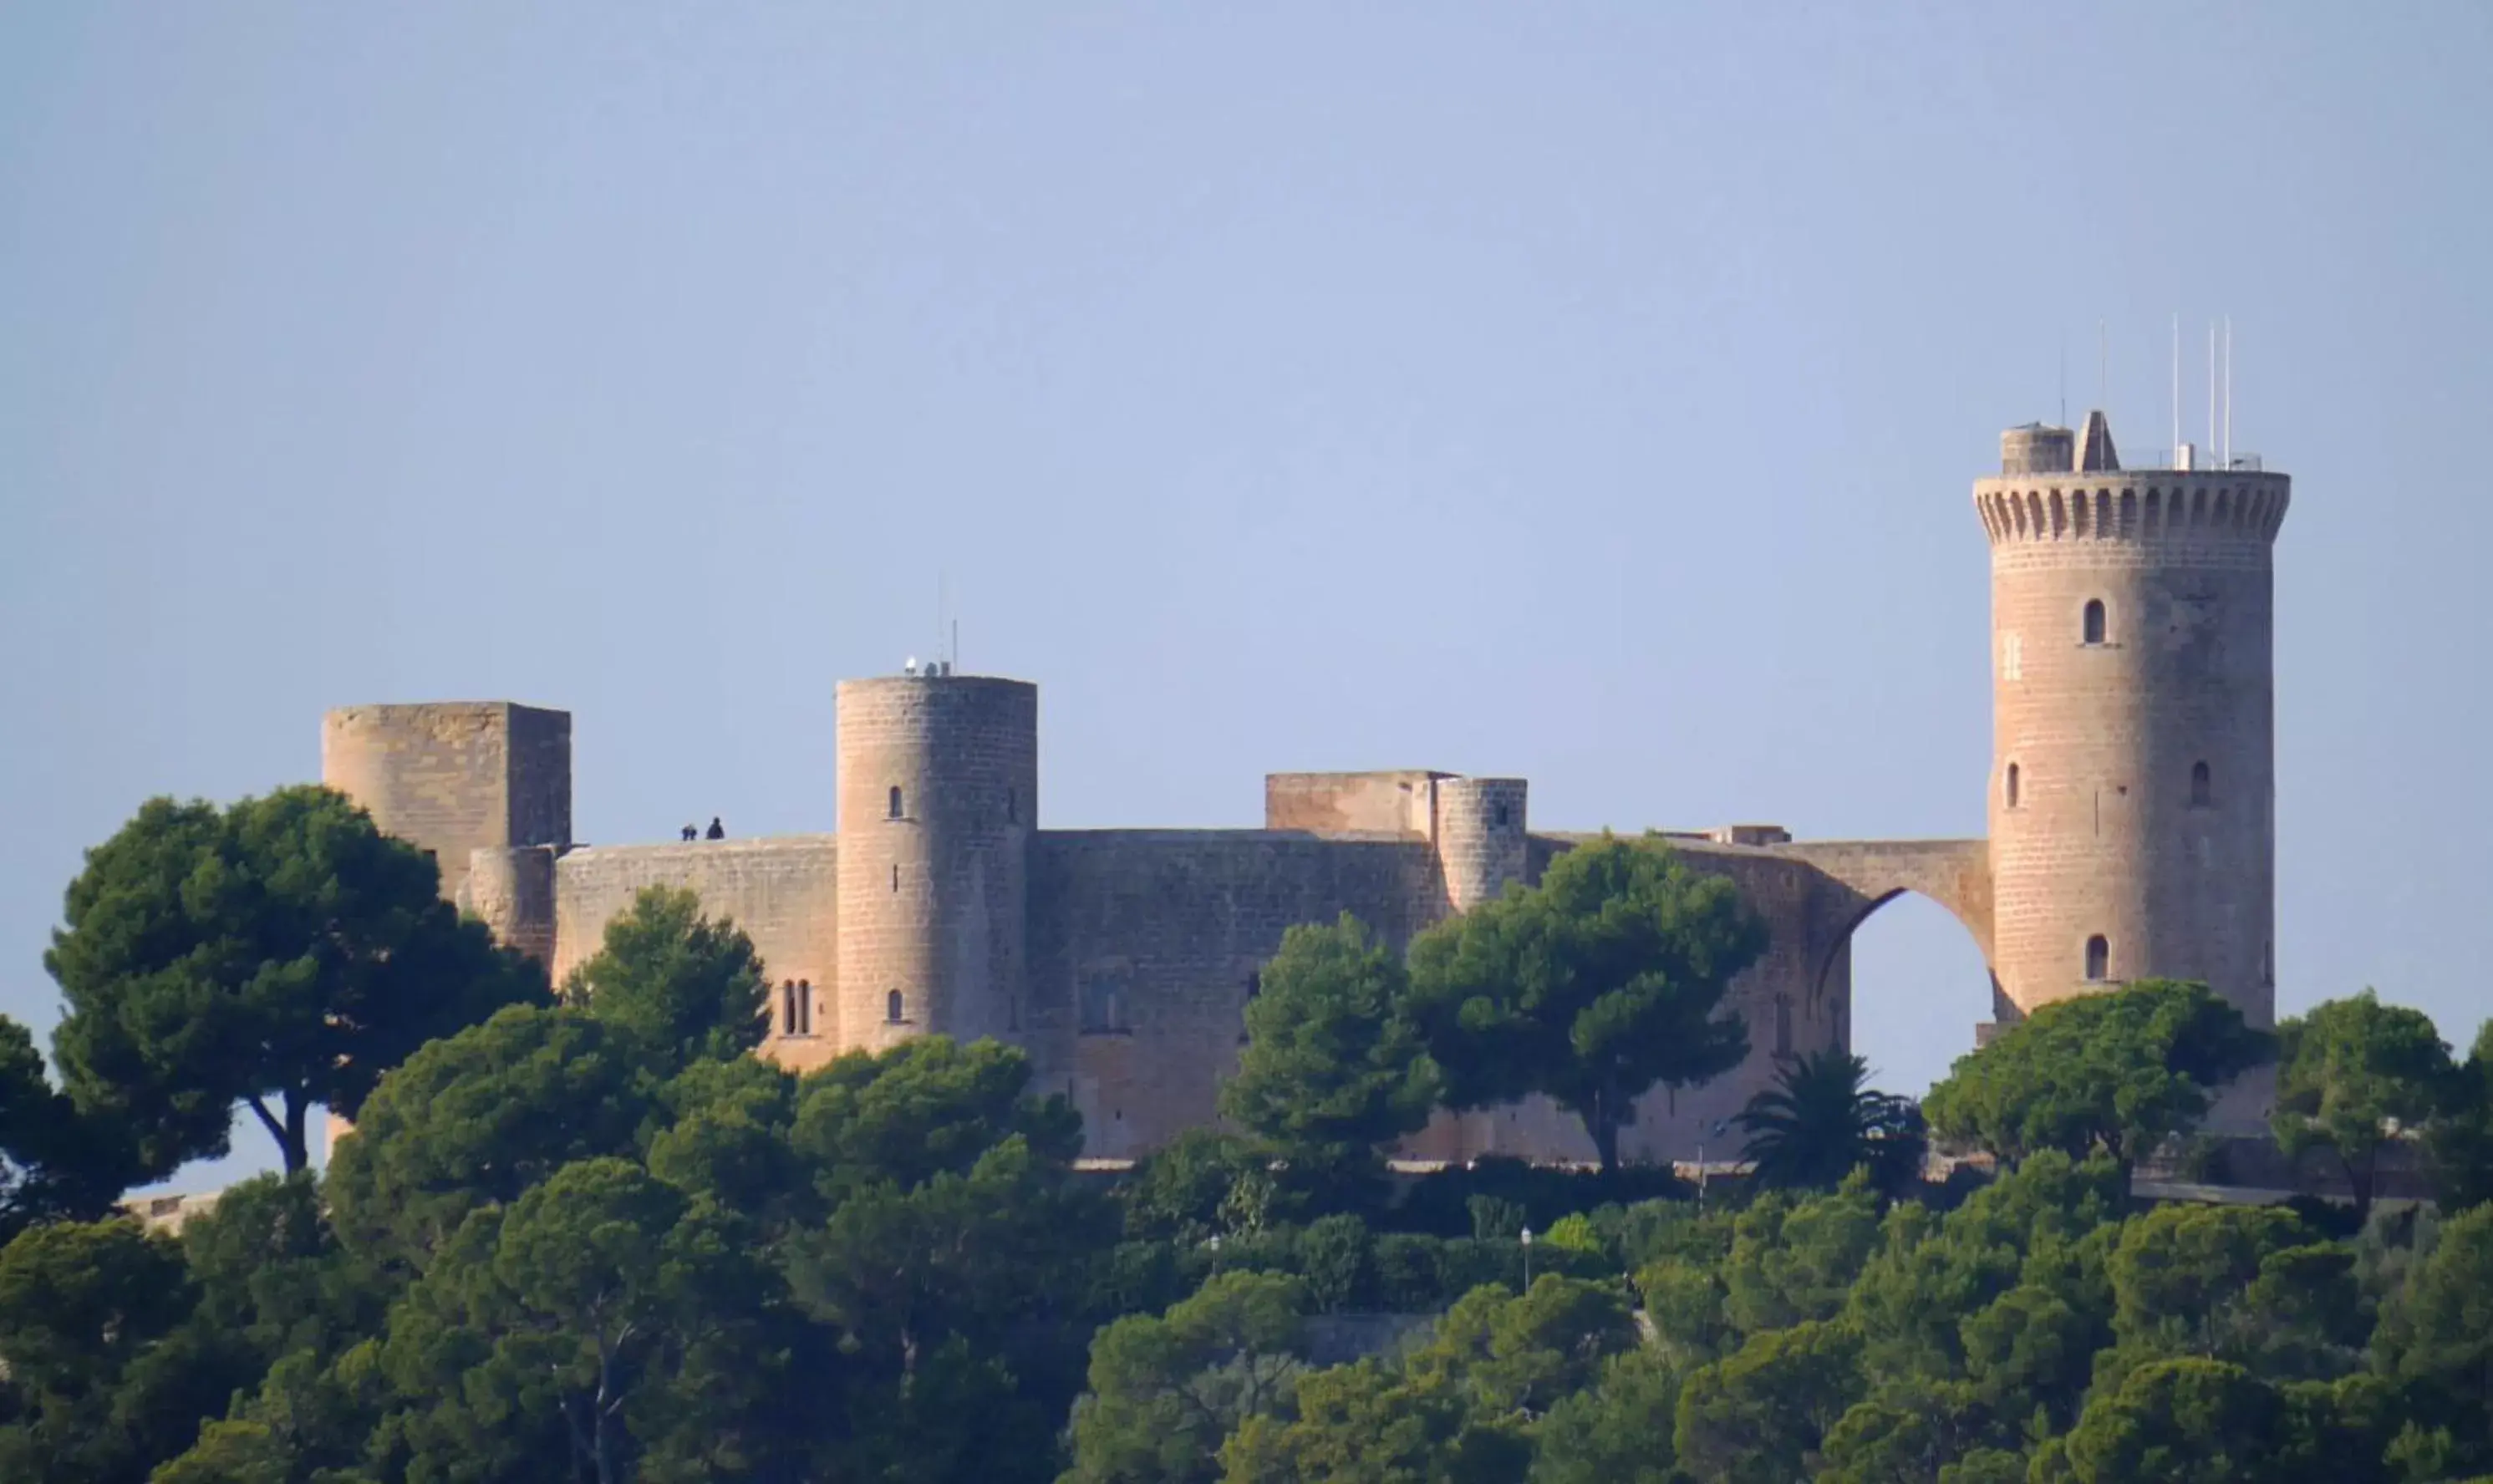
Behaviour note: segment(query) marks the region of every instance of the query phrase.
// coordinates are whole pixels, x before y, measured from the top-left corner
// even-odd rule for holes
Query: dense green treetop
[[[50,1219],[92,1219],[103,1215],[120,1194],[139,1177],[135,1148],[127,1126],[111,1116],[83,1114],[69,1096],[50,1085],[41,1054],[26,1027],[0,1016],[0,1245],[28,1226]]]
[[[420,1270],[443,1248],[472,1209],[513,1200],[570,1161],[633,1152],[656,1104],[654,1087],[636,1042],[580,1012],[547,1006],[512,1006],[483,1023],[428,1045],[384,1080],[365,1106],[356,1129],[333,1152],[327,1187],[341,1233],[348,1243],[374,1260]]]
[[[2179,1358],[2155,1362],[2131,1373],[2116,1396],[2089,1408],[2068,1439],[2066,1454],[2071,1476],[2081,1484],[2123,1484],[2149,1479],[2177,1484],[2249,1484],[2285,1477],[2278,1467],[2287,1435],[2287,1409],[2277,1391],[2236,1364],[2200,1358]]]
[[[1519,888],[1418,935],[1410,952],[1414,1010],[1453,1105],[1481,1108],[1543,1092],[1581,1118],[1606,1172],[1619,1167],[1618,1135],[1636,1098],[1655,1086],[1699,1083],[1736,1065],[1748,1054],[1744,1022],[1724,1003],[1731,980],[1764,951],[1766,929],[1727,879],[1692,871],[1657,837],[1628,840],[1606,835],[1558,856],[1536,887]]]
[[[1411,1013],[1408,982],[1401,958],[1347,913],[1333,925],[1292,927],[1259,975],[1258,992],[1245,1010],[1248,1040],[1236,1074],[1221,1087],[1219,1105],[1224,1115],[1264,1140],[1287,1160],[1331,1174],[1366,1177],[1379,1162],[1378,1147],[1424,1127],[1438,1096],[1437,1077]]]
[[[748,936],[730,922],[706,918],[694,892],[654,885],[640,892],[629,908],[607,923],[600,951],[575,968],[562,985],[562,1000],[647,1041],[670,1071],[702,1060],[725,1060],[760,1046],[768,1029],[766,981]]]
[[[69,1006],[54,1042],[69,1090],[83,1110],[116,1119],[131,1130],[147,1174],[165,1175],[189,1159],[225,1154],[235,1104],[246,1105],[277,1143],[288,1172],[309,1167],[308,1120],[317,1105],[352,1117],[380,1076],[423,1046],[511,1004],[546,1000],[543,973],[440,900],[435,865],[411,845],[381,835],[364,812],[336,791],[303,786],[221,809],[154,799],[110,840],[90,851],[45,960]]]
[[[1922,1103],[1931,1129],[1942,1139],[1977,1145],[2010,1162],[2052,1148],[2078,1158],[2102,1151],[2126,1170],[2205,1115],[2214,1087],[2257,1061],[2266,1040],[2246,1026],[2238,1012],[2199,983],[2150,980],[2044,1005],[1959,1062]]]
[[[2456,1068],[2446,1086],[2443,1110],[2429,1126],[2426,1143],[2437,1197],[2444,1208],[2455,1211],[2493,1201],[2493,1019],[2482,1024],[2466,1060]]]
[[[1088,1394],[1076,1404],[1071,1424],[1073,1463],[1063,1484],[1208,1484],[1219,1476],[1217,1454],[1221,1442],[1248,1417],[1272,1414],[1289,1400],[1289,1389],[1304,1367],[1307,1294],[1300,1281],[1281,1275],[1238,1270],[1214,1276],[1199,1291],[1158,1316],[1129,1315],[1103,1327],[1091,1343]]]
[[[2404,1131],[2420,1131],[2442,1108],[2449,1093],[2453,1070],[2448,1050],[2429,1018],[2412,1008],[2383,1004],[2368,988],[2361,994],[2322,1004],[2280,1024],[2277,1101],[2272,1118],[2279,1145],[2290,1155],[2324,1148],[2335,1157],[2353,1188],[2358,1222],[2370,1210],[2381,1153]]]
[[[1759,1332],[1732,1353],[1691,1374],[1677,1400],[1673,1447],[1684,1468],[1700,1477],[1734,1484],[1784,1484],[1815,1473],[1825,1435],[1861,1397],[1865,1383],[1859,1368],[1860,1337],[1845,1323],[1812,1321],[1787,1328]]]

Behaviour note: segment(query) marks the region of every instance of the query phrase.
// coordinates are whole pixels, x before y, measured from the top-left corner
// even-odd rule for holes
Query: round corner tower
[[[926,672],[841,682],[837,688],[838,1024],[848,1046],[877,1051],[924,1033],[1017,1040],[1025,994],[1029,846],[1037,812],[1036,687],[1022,681],[953,674],[931,665]]]
[[[1526,822],[1527,784],[1525,780],[1449,777],[1435,780],[1435,845],[1451,908],[1458,914],[1498,897],[1509,883],[1523,881],[1528,874],[1528,842]]]
[[[2238,457],[2224,469],[2199,468],[2186,446],[2158,468],[2121,468],[2103,413],[2094,412],[2082,433],[2031,425],[2003,433],[2000,474],[1975,482],[1974,502],[1991,543],[1995,732],[1988,818],[1996,914],[1993,973],[2018,1011],[2148,977],[2205,981],[2260,1028],[2274,1024],[2273,866],[2272,543],[2288,507],[2290,479]]]

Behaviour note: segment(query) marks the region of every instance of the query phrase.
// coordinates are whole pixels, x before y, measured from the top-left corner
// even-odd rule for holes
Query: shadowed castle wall
[[[1435,856],[1424,836],[1324,837],[1288,831],[1041,831],[1034,850],[1030,995],[1019,1038],[1032,1051],[1040,1088],[1067,1092],[1084,1116],[1090,1156],[1126,1158],[1214,1118],[1218,1083],[1234,1070],[1244,1032],[1243,1009],[1256,975],[1294,923],[1328,923],[1351,911],[1397,947],[1447,911]]]

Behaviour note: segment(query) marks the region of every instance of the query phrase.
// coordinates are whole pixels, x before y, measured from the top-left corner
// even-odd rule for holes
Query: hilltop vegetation
[[[1875,1091],[1854,1057],[1804,1058],[1743,1119],[1757,1172],[1699,1191],[1616,1155],[1617,1109],[1650,1085],[1702,1082],[1742,1054],[1724,991],[1760,944],[1738,901],[1647,842],[1610,842],[1397,957],[1353,921],[1295,929],[1265,972],[1224,1132],[1190,1133],[1119,1179],[1076,1172],[1080,1123],[1011,1048],[929,1038],[796,1077],[749,1054],[766,1006],[750,941],[684,893],[646,893],[561,993],[434,903],[429,864],[317,789],[232,808],[152,806],[89,860],[50,962],[69,998],[55,1089],[22,1028],[0,1026],[0,1477],[93,1484],[496,1484],[562,1479],[1611,1484],[1615,1481],[2440,1481],[2493,1469],[2493,1030],[2459,1063],[2423,1018],[2363,994],[2258,1035],[2201,986],[2152,983],[2038,1012],[1965,1060],[1921,1107]],[[2132,1194],[2136,1164],[2190,1128],[2218,1080],[2277,1055],[2279,1143],[2346,1174],[2352,1204],[2148,1205]],[[1497,1162],[1397,1181],[1381,1152],[1438,1107],[1487,1103],[1544,1091],[1584,1118],[1605,1168],[1577,1172]],[[238,1186],[169,1236],[110,1213],[121,1190],[227,1139],[237,1103],[275,1140],[288,1170]],[[358,1128],[317,1179],[296,1158],[305,1099],[352,1109]],[[2389,1148],[2425,1151],[2439,1209],[2375,1201]],[[1989,1158],[1936,1184],[1921,1177],[1930,1140]]]

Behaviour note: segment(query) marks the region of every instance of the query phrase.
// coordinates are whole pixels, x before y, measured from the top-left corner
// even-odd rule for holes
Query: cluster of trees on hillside
[[[2362,995],[2280,1027],[2278,1139],[2341,1166],[2358,1206],[2140,1205],[2134,1165],[2191,1126],[2218,1082],[2270,1050],[2201,986],[2151,984],[2042,1011],[1969,1057],[1920,1107],[1872,1090],[1853,1057],[1806,1058],[1744,1117],[1756,1175],[1701,1192],[1617,1158],[1617,1110],[1655,1083],[1699,1081],[1742,1054],[1723,991],[1760,941],[1737,901],[1648,841],[1607,841],[1397,956],[1353,921],[1296,929],[1265,974],[1223,1131],[1190,1133],[1116,1180],[1076,1172],[1079,1121],[1010,1048],[930,1038],[796,1077],[759,1057],[766,981],[749,940],[683,892],[646,892],[559,990],[437,902],[431,865],[333,794],[300,788],[223,810],[155,803],[88,859],[49,960],[67,1001],[52,1083],[21,1028],[0,1037],[0,1478],[174,1484],[874,1479],[1374,1484],[1760,1480],[2452,1480],[2493,1469],[2493,1035],[2460,1063],[2420,1017]],[[1544,1091],[1582,1115],[1606,1168],[1580,1172],[1494,1161],[1395,1183],[1381,1152],[1435,1107],[1494,1101]],[[239,1107],[276,1142],[287,1169],[234,1188],[169,1235],[113,1212],[120,1191],[227,1144]],[[2385,1146],[2421,1142],[2441,1183],[2439,1210],[2365,1211]],[[357,1122],[318,1177],[300,1159],[307,1110],[325,1102]],[[1989,1152],[1998,1171],[1922,1179],[1926,1139]]]

